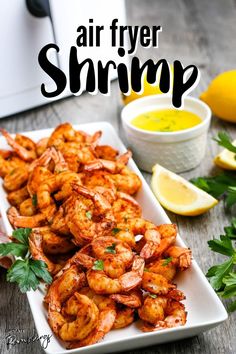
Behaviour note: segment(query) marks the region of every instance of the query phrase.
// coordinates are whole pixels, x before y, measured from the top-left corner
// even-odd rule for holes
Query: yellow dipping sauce
[[[141,129],[150,131],[167,132],[172,132],[187,129],[199,124],[202,122],[202,119],[194,113],[183,110],[171,109],[163,109],[161,110],[157,110],[143,113],[139,115],[132,120],[131,119],[131,124],[136,127]]]

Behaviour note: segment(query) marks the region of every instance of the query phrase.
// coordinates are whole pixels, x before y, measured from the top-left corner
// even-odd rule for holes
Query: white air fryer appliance
[[[45,83],[48,89],[56,87],[52,79],[42,70],[38,63],[38,54],[42,47],[49,43],[55,43],[59,46],[60,50],[59,54],[51,50],[49,58],[56,65],[68,76],[68,70],[69,50],[72,45],[76,45],[77,31],[78,26],[83,25],[88,26],[90,19],[94,19],[94,24],[106,26],[109,26],[113,18],[118,18],[120,24],[125,24],[125,7],[124,0],[46,0],[16,0],[14,1],[4,1],[0,13],[0,118],[17,113],[30,108],[48,103],[49,99],[45,98],[41,93],[41,84]],[[105,62],[109,60],[113,60],[117,63],[121,62],[121,58],[117,55],[117,48],[111,46],[110,42],[109,33],[104,31],[101,47],[78,48],[78,61],[88,58],[92,58],[95,62],[99,59]],[[67,89],[60,98],[70,94]]]

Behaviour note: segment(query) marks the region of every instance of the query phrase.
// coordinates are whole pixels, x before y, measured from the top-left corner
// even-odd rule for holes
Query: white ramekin
[[[141,169],[148,172],[152,172],[152,167],[158,163],[174,172],[180,173],[191,169],[195,167],[200,163],[204,156],[205,152],[207,137],[207,132],[210,124],[211,116],[211,110],[207,105],[198,99],[191,97],[185,97],[182,109],[195,113],[202,119],[201,123],[189,129],[173,132],[158,132],[148,131],[134,127],[130,122],[135,117],[142,113],[158,109],[173,108],[171,96],[161,95],[154,95],[138,99],[130,103],[122,109],[121,115],[122,123],[130,149],[132,150],[135,161]]]

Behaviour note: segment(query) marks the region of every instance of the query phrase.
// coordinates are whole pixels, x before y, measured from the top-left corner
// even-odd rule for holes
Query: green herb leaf
[[[4,243],[0,244],[0,254],[1,256],[5,256],[10,254],[15,256],[24,258],[26,255],[28,251],[28,246],[19,243],[7,242],[9,243]]]
[[[233,266],[233,258],[230,258],[229,260],[221,264],[217,265],[214,266],[209,269],[206,275],[209,279],[210,277],[210,282],[212,286],[216,291],[221,289],[224,285],[223,280],[225,276],[229,274],[232,270]]]
[[[32,197],[32,203],[34,207],[36,207],[38,203],[37,198],[37,194],[34,194]]]
[[[149,272],[149,269],[148,268],[144,268],[144,272]]]
[[[112,234],[115,235],[121,231],[121,229],[120,228],[116,228],[116,227],[112,229]]]
[[[86,216],[90,221],[92,218],[92,213],[89,211],[86,212]]]
[[[152,298],[157,298],[157,296],[158,295],[154,294],[149,293],[149,296]]]
[[[15,230],[14,230],[12,234],[12,237],[17,240],[21,243],[26,245],[27,247],[29,243],[28,240],[29,236],[32,230],[31,228],[20,228]]]
[[[48,272],[46,263],[40,260],[36,260],[30,259],[29,262],[30,269],[34,272],[37,277],[44,280],[47,284],[50,284],[52,282],[52,278],[49,272]]]
[[[162,264],[162,266],[166,266],[172,261],[172,257],[167,257],[169,258],[166,258]]]
[[[114,243],[113,242],[112,246],[108,246],[105,251],[107,253],[116,254],[116,249],[115,251],[116,244]]]
[[[19,285],[20,291],[24,293],[25,292],[30,290],[31,289],[36,290],[39,284],[39,281],[34,272],[30,269],[28,260],[16,260],[18,261],[14,262],[12,266],[8,269],[7,274],[7,281],[11,282],[15,282]]]
[[[229,135],[225,132],[218,132],[218,137],[213,139],[221,146],[222,146],[228,150],[234,153],[236,153],[236,147],[232,144],[231,140],[232,140]]]
[[[210,194],[214,197],[220,199],[218,198],[222,197],[225,193],[227,196],[229,187],[236,187],[236,178],[234,174],[227,172],[225,172],[217,176],[211,177],[200,177],[192,179],[189,181],[199,188],[205,191]]]
[[[96,260],[94,263],[93,267],[91,268],[94,270],[103,270],[104,269],[104,265],[103,260]]]
[[[228,208],[228,209],[233,206],[236,202],[236,187],[229,186],[227,190],[227,195],[225,199],[226,208]]]
[[[220,237],[220,241],[219,239],[215,239],[208,241],[208,244],[212,251],[219,253],[224,255],[231,256],[234,254],[234,250],[231,239],[230,239],[225,235],[221,235]]]
[[[235,311],[236,309],[236,301],[233,301],[228,307],[228,311],[231,312]]]

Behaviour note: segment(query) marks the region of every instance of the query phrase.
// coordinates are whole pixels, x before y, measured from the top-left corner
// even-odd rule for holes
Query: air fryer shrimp
[[[14,150],[20,158],[25,161],[29,161],[29,162],[33,160],[37,157],[36,152],[36,144],[29,138],[25,136],[19,135],[21,134],[16,134],[15,139],[4,129],[0,128],[0,131],[6,139],[8,143]]]
[[[4,188],[8,191],[14,191],[20,189],[27,182],[29,174],[27,169],[25,168],[16,168],[12,170],[11,171],[11,172],[6,175],[5,175],[3,184]]]
[[[114,202],[112,206],[112,211],[114,216],[117,223],[120,223],[127,222],[128,219],[135,218],[140,218],[142,213],[141,207],[140,206],[136,200],[128,194],[121,192],[117,192],[116,196],[116,200]]]
[[[29,237],[29,246],[31,254],[34,259],[44,261],[46,264],[50,273],[53,274],[57,273],[61,268],[61,266],[50,261],[48,257],[45,254],[43,248],[43,237],[39,233],[32,231]]]
[[[39,140],[36,144],[36,152],[38,157],[39,157],[46,151],[48,144],[48,142],[49,138],[43,138]]]
[[[141,239],[141,243],[142,247],[140,251],[141,258],[142,257],[146,259],[150,258],[155,252],[161,241],[161,236],[156,225],[144,219],[140,218],[132,218],[127,221],[126,227],[128,228],[129,232],[131,232],[135,235],[143,235],[143,237],[144,243]]]
[[[38,228],[34,228],[32,232],[35,234],[38,234],[42,236],[42,245],[43,251],[47,254],[63,254],[75,249],[75,245],[72,242],[69,237],[64,236],[60,236],[53,232],[49,226],[45,226],[45,227]]]
[[[128,245],[124,243],[112,236],[105,236],[103,237],[98,237],[94,238],[91,244],[92,246],[93,251],[95,255],[98,259],[105,259],[107,255],[111,254],[115,256],[116,258],[120,258],[122,261],[125,267],[130,267],[133,259],[133,254],[131,249]]]
[[[87,337],[92,330],[96,327],[99,315],[99,311],[95,303],[86,296],[75,292],[67,301],[63,308],[63,314],[53,310],[49,306],[48,316],[48,320],[50,325],[53,330],[62,340],[67,341],[76,341],[81,340]],[[71,317],[74,320],[70,320]]]
[[[112,328],[114,324],[116,317],[116,307],[114,301],[108,297],[103,296],[95,294],[91,289],[87,288],[83,288],[78,292],[87,296],[97,305],[99,311],[99,315],[97,324],[93,331],[91,331],[89,335],[81,341],[72,343],[69,347],[70,349],[74,348],[81,347],[97,343],[98,341],[102,340],[106,333],[108,333]]]
[[[19,211],[22,216],[31,216],[35,215],[37,210],[36,206],[33,202],[31,198],[28,198],[21,203],[19,207]]]
[[[143,326],[141,327],[144,332],[154,331],[162,329],[175,327],[182,326],[186,323],[186,318],[187,314],[184,306],[181,302],[170,299],[163,297],[159,296],[153,299],[154,298],[147,297],[144,303],[143,307],[138,310],[140,318],[141,318],[145,321]]]
[[[172,281],[176,275],[177,269],[176,265],[174,263],[171,258],[167,259],[159,259],[154,261],[146,266],[147,271],[154,273],[159,274],[165,277],[168,281]]]
[[[88,172],[98,170],[105,170],[113,174],[118,173],[123,169],[128,162],[132,154],[130,151],[127,151],[127,152],[120,156],[118,158],[116,161],[113,161],[101,159],[97,159],[86,164],[85,163],[84,170]]]
[[[38,207],[42,213],[46,216],[49,221],[52,221],[52,218],[55,214],[56,210],[54,201],[52,197],[52,193],[58,192],[54,196],[55,199],[61,199],[61,198],[65,199],[72,194],[71,183],[74,182],[80,182],[80,178],[78,174],[68,171],[66,171],[59,174],[55,174],[50,178],[42,182],[39,186],[37,191],[37,195]],[[52,210],[52,213],[49,211]]]
[[[111,330],[124,328],[130,325],[137,319],[141,320],[141,329],[145,332],[185,325],[187,316],[184,305],[180,302],[186,298],[175,283],[175,275],[191,266],[191,250],[176,246],[177,227],[173,224],[158,225],[143,218],[141,206],[133,196],[140,190],[142,183],[140,177],[130,169],[128,163],[133,153],[129,151],[122,154],[110,145],[98,145],[102,132],[97,131],[91,135],[76,129],[69,123],[62,123],[50,134],[35,142],[25,136],[17,134],[13,138],[5,129],[0,129],[12,149],[0,151],[0,173],[10,206],[8,213],[8,219],[14,228],[31,228],[29,239],[29,253],[33,259],[43,261],[53,278],[52,283],[46,288],[45,305],[48,315],[48,322],[52,330],[59,339],[66,342],[65,346],[69,349],[84,347],[100,342]]]
[[[173,247],[169,247],[166,251],[165,254],[167,257],[171,257],[173,263],[182,271],[190,267],[191,263],[191,250],[187,248],[172,246]]]
[[[154,273],[145,271],[143,274],[142,283],[142,288],[145,290],[155,294],[161,295],[166,294],[171,290],[176,288],[176,286],[167,281],[167,279],[163,276],[159,274]]]
[[[27,186],[25,186],[15,191],[11,192],[7,195],[7,198],[9,202],[12,206],[14,206],[18,207],[21,203],[27,199],[28,199],[29,195],[28,191]]]
[[[61,311],[62,304],[73,295],[75,291],[79,291],[82,287],[86,285],[86,279],[85,275],[77,265],[73,263],[68,269],[62,270],[57,274],[55,279],[50,286],[44,299],[45,303],[53,310],[59,312]]]
[[[31,216],[21,216],[15,207],[10,207],[7,212],[8,218],[12,226],[15,228],[19,227],[20,228],[30,228],[39,227],[44,225],[47,224],[46,217],[41,213]]]
[[[82,176],[82,183],[85,187],[93,190],[101,194],[112,204],[114,201],[116,197],[116,190],[115,185],[107,172],[103,171],[95,171],[93,172],[87,173],[83,173]]]
[[[94,192],[86,188],[76,184],[72,184],[72,187],[78,196],[74,196],[68,201],[65,209],[66,211],[66,221],[69,228],[71,232],[75,238],[75,242],[79,245],[83,245],[87,242],[90,242],[94,236],[100,236],[107,235],[111,231],[114,226],[113,216],[110,212],[111,206],[109,202],[99,193]]]
[[[144,267],[144,261],[140,256],[135,256],[131,271],[125,273],[117,279],[112,279],[108,277],[104,271],[102,271],[91,269],[87,272],[87,278],[90,288],[94,290],[98,294],[113,294],[117,293],[126,292],[136,288],[141,284],[142,280],[142,275]]]
[[[142,292],[139,290],[133,290],[126,294],[114,294],[110,296],[110,298],[119,303],[131,308],[139,308],[142,304]]]
[[[117,313],[115,321],[113,325],[113,329],[117,329],[124,328],[128,326],[132,323],[134,322],[134,309],[127,307],[126,308],[120,309],[117,310]]]
[[[115,149],[108,145],[97,145],[95,148],[96,155],[98,159],[103,159],[108,160],[115,161],[117,156],[119,153],[119,151]]]
[[[98,237],[94,238],[91,244],[94,253],[97,258],[103,260],[104,268],[105,273],[111,278],[117,278],[124,274],[126,269],[127,269],[131,266],[133,258],[134,257],[131,249],[129,245],[122,242],[114,237],[110,236],[106,236],[102,237]]]

